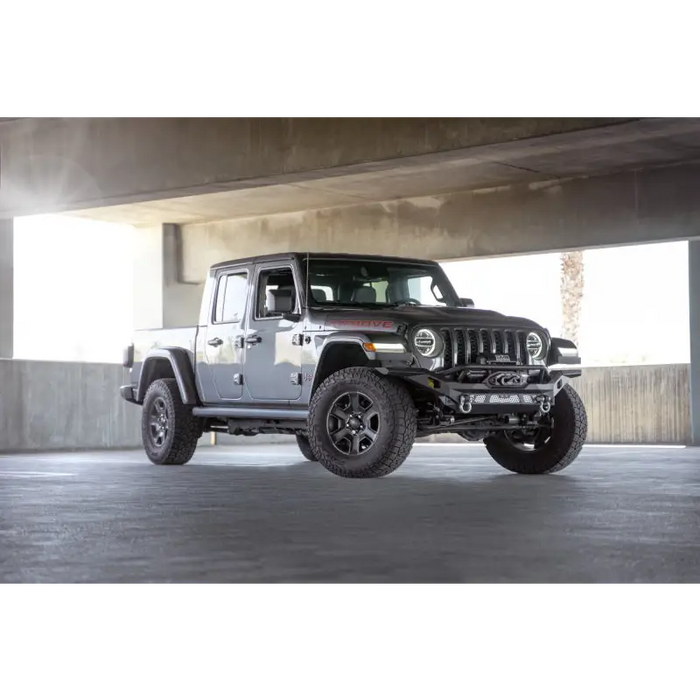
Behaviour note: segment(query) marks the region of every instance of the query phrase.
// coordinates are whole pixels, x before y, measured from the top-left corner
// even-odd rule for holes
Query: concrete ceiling
[[[645,119],[624,124],[508,143],[464,149],[307,173],[303,181],[253,181],[238,183],[238,189],[206,194],[76,211],[71,214],[102,220],[139,225],[198,222],[239,218],[433,195],[608,173],[691,161],[700,159],[700,119]]]
[[[38,120],[51,119],[55,119],[59,117],[65,117],[66,115],[62,114],[0,114],[0,127],[3,122],[13,122],[22,119],[33,119]],[[66,116],[72,117],[76,115],[71,114]]]

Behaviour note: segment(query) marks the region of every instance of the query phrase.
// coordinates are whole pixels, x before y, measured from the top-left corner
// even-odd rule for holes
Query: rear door
[[[241,399],[243,389],[243,366],[246,352],[244,338],[246,312],[249,295],[248,291],[249,269],[245,267],[224,269],[217,275],[214,292],[215,296],[211,317],[205,331],[204,354],[210,369],[213,383],[219,399],[225,401]]]

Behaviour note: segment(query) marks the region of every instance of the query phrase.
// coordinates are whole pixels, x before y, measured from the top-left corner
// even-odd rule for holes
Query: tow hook
[[[463,413],[470,413],[473,407],[471,401],[471,395],[462,395],[460,398],[460,411]]]
[[[538,412],[537,417],[548,414],[551,409],[551,402],[548,396],[542,395],[538,395],[535,399],[538,405]]]

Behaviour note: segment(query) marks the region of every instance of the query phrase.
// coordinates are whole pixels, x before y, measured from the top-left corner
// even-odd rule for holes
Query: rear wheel
[[[301,434],[297,434],[296,438],[299,449],[303,456],[308,460],[314,462],[318,461],[315,456],[311,448],[308,437]]]
[[[158,379],[149,386],[144,402],[142,414],[142,441],[147,456],[154,464],[184,464],[190,460],[194,454],[198,441],[202,434],[201,422],[193,416],[190,407],[183,405],[176,379]]]
[[[329,471],[339,476],[350,478],[372,478],[387,475],[399,467],[410,453],[416,434],[416,410],[410,395],[402,384],[390,378],[382,377],[368,367],[351,367],[332,374],[320,386],[311,399],[308,423],[308,432],[310,445],[319,462]]]
[[[548,417],[548,421],[538,428],[533,430],[504,431],[499,435],[487,438],[484,442],[489,453],[497,463],[512,472],[523,474],[549,474],[562,470],[574,461],[582,449],[587,433],[587,416],[582,400],[571,385],[565,385],[556,397],[554,405]]]

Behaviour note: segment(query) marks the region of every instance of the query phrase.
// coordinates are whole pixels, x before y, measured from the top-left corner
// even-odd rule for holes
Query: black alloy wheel
[[[165,401],[162,397],[157,397],[153,403],[150,411],[149,432],[152,443],[157,448],[161,448],[166,441],[170,427],[170,423],[168,411]]]
[[[352,391],[341,395],[332,404],[327,416],[327,426],[328,434],[333,444],[338,451],[347,456],[356,456],[364,453],[373,447],[378,438],[381,427],[381,422],[379,412],[371,398],[360,391]]]

